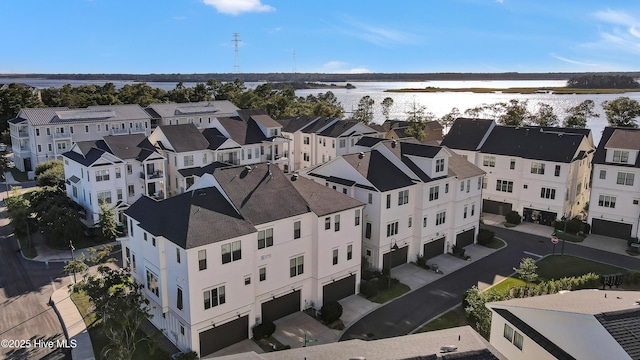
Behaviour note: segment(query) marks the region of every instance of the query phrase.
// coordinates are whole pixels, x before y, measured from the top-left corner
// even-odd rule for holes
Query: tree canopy
[[[640,84],[632,76],[620,75],[585,75],[571,78],[567,82],[567,88],[600,89],[629,89],[640,88]]]
[[[596,118],[600,116],[599,114],[594,112],[595,103],[591,100],[586,100],[581,103],[577,105],[566,110],[567,115],[564,119],[563,124],[564,127],[573,128],[585,128],[587,123],[588,118],[592,117]]]
[[[637,128],[638,126],[636,118],[640,116],[640,102],[637,101],[628,97],[619,97],[610,101],[604,101],[602,105],[606,115],[609,125],[620,127],[628,127]]]
[[[370,96],[366,95],[360,99],[357,109],[352,113],[352,119],[362,122],[365,124],[369,124],[373,120],[374,106],[375,102]]]

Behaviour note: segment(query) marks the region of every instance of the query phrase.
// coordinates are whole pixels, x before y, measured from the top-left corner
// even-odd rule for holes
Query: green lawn
[[[509,277],[484,291],[494,291],[498,293],[504,293],[508,291],[510,289],[514,287],[522,286],[526,286],[526,282],[518,278],[514,277]]]
[[[445,329],[462,326],[469,325],[467,320],[465,310],[461,307],[463,306],[459,306],[435,319],[419,329],[416,333],[432,331]]]
[[[411,289],[406,285],[402,283],[397,283],[389,289],[382,291],[372,298],[368,299],[374,302],[382,304],[387,302],[400,296],[409,291]]]
[[[10,168],[11,173],[16,181],[21,182],[29,181],[28,180],[27,174],[28,173],[19,171],[20,170],[14,167],[12,168]]]
[[[578,235],[567,233],[565,232],[561,233],[559,232],[555,235],[559,238],[557,239],[573,242],[580,242],[584,241],[585,237]]]
[[[537,273],[542,280],[558,279],[563,277],[580,276],[592,272],[599,274],[626,273],[626,270],[615,266],[578,257],[566,255],[549,256],[537,262],[538,269]]]

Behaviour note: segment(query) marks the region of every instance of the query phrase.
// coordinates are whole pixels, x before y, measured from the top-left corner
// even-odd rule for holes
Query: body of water
[[[385,119],[382,113],[381,103],[384,98],[389,97],[395,101],[390,110],[390,119],[405,119],[408,111],[416,105],[423,106],[437,117],[447,114],[456,106],[462,114],[468,109],[482,105],[508,101],[512,99],[527,100],[530,110],[535,112],[540,102],[551,105],[560,119],[566,117],[566,110],[586,100],[593,100],[596,106],[595,111],[601,117],[588,120],[587,126],[593,131],[594,141],[597,143],[607,122],[601,102],[624,96],[640,101],[640,92],[620,94],[557,95],[553,94],[513,94],[457,92],[422,93],[388,93],[383,91],[390,89],[436,87],[445,88],[490,88],[533,87],[559,87],[567,85],[565,81],[551,80],[547,81],[533,80],[525,80],[511,81],[438,81],[416,82],[350,82],[357,88],[353,89],[336,88],[331,89],[344,108],[346,117],[356,109],[361,98],[368,95],[375,101],[374,123],[382,123]],[[130,81],[95,81],[73,80],[17,79],[3,79],[2,82],[20,82],[41,88],[58,87],[68,84],[75,86],[91,84],[102,85],[107,82],[112,82],[118,88],[136,82]],[[175,89],[176,82],[148,82],[149,86],[168,90]],[[298,96],[316,95],[329,90],[323,89],[296,90]],[[254,88],[261,83],[244,83],[249,88]],[[187,87],[193,87],[197,83],[183,83]],[[347,83],[334,83],[339,86]]]

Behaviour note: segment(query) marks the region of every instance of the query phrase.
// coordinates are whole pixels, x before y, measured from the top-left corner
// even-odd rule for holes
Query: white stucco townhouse
[[[282,135],[292,140],[291,150],[289,154],[294,170],[299,170],[328,161],[338,156],[355,152],[356,144],[363,136],[376,137],[383,137],[385,132],[357,121],[334,118],[306,116],[282,119],[278,121],[282,126]]]
[[[599,290],[587,289],[533,297],[513,299],[486,304],[492,313],[490,339],[490,344],[508,359],[518,360],[571,359],[640,359],[640,343],[637,338],[640,328],[640,291]]]
[[[134,134],[130,135],[106,136],[102,140],[94,141],[82,141],[74,144],[71,150],[62,154],[63,160],[67,195],[75,202],[81,205],[85,210],[86,216],[84,220],[86,225],[93,226],[98,220],[100,212],[100,203],[105,202],[116,210],[119,223],[123,223],[121,212],[142,196],[148,196],[157,200],[164,198],[166,193],[164,169],[164,158],[151,144],[143,134]]]
[[[559,128],[527,126],[523,127],[499,126],[492,120],[459,118],[455,122],[441,144],[450,148],[487,172],[483,186],[483,202],[482,211],[504,215],[513,209],[523,216],[524,221],[530,221],[553,226],[554,220],[564,217],[586,219],[589,199],[591,166],[594,150],[590,129]]]
[[[182,350],[193,350],[204,356],[251,336],[250,330],[255,324],[276,319],[307,308],[320,308],[324,302],[336,300],[357,293],[360,276],[360,235],[362,231],[362,203],[295,174],[287,175],[273,164],[261,163],[252,165],[223,167],[202,176],[190,191],[158,202],[146,197],[141,198],[125,212],[130,235],[122,240],[124,264],[131,268],[133,277],[145,286],[145,295],[152,313],[152,323]]]
[[[363,222],[363,254],[373,268],[388,268],[389,264],[393,267],[416,259],[418,255],[430,258],[452,251],[454,245],[464,247],[475,242],[478,231],[481,201],[483,171],[446,148],[421,144],[416,141],[399,141],[365,137],[355,144],[365,151],[341,156],[309,170],[305,175],[326,186],[355,198],[365,203]]]
[[[606,127],[594,156],[593,163],[593,175],[591,185],[591,196],[588,221],[591,225],[591,233],[626,239],[638,237],[638,225],[640,221],[640,179],[635,181],[635,177],[640,177],[640,129]]]
[[[81,141],[95,141],[109,135],[140,134],[149,135],[151,130],[150,125],[150,116],[138,104],[130,105],[92,106],[79,109],[70,109],[65,107],[55,108],[31,108],[21,109],[17,117],[9,121],[12,148],[14,152],[15,164],[19,170],[27,172],[32,177],[36,165],[47,160],[60,159],[63,153],[69,151],[74,143]]]

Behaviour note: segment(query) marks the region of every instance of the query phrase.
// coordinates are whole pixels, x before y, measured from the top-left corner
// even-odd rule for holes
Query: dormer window
[[[277,128],[275,129],[270,129],[270,135],[271,137],[278,136],[278,130]]]
[[[445,160],[443,159],[437,159],[436,162],[436,167],[435,171],[436,173],[439,172],[444,171],[444,164]]]
[[[629,151],[615,150],[614,151],[613,158],[613,162],[618,163],[628,163],[629,153]]]

